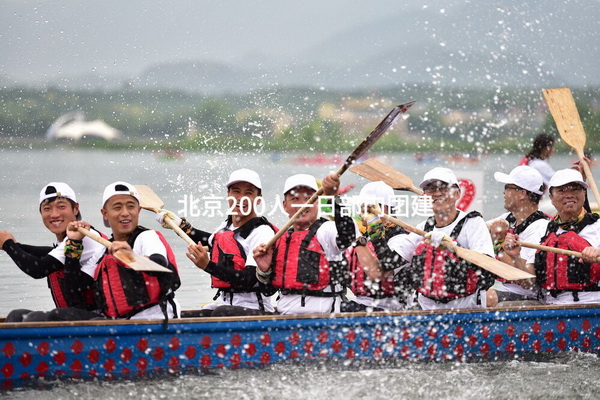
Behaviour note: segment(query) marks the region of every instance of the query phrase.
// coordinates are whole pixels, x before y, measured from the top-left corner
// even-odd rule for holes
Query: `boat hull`
[[[175,374],[218,368],[235,368],[263,366],[283,361],[329,360],[386,362],[401,359],[428,361],[490,361],[574,351],[600,354],[600,307],[529,307],[488,311],[432,312],[422,311],[387,313],[292,316],[236,317],[171,320],[166,328],[161,321],[95,321],[62,323],[0,324],[0,370],[3,389],[38,383],[39,379],[113,379],[142,377],[157,373]]]

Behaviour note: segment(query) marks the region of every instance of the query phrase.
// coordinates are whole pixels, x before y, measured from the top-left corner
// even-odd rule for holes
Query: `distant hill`
[[[204,60],[189,60],[184,53],[176,60],[142,66],[136,76],[101,76],[93,72],[80,75],[29,83],[88,89],[117,88],[125,84],[136,87],[159,87],[211,94],[229,92],[241,92],[272,87],[299,86],[351,89],[391,86],[417,83],[439,86],[499,87],[506,86],[600,86],[598,67],[600,60],[600,0],[536,0],[521,2],[510,0],[432,0],[426,5],[402,6],[401,2],[385,18],[354,27],[323,39],[321,43],[289,59],[266,59],[257,54],[240,62],[227,64]],[[4,81],[4,85],[13,86],[13,82]]]
[[[423,8],[404,13],[396,11],[386,19],[339,34],[325,41],[319,46],[304,53],[301,58],[315,63],[330,60],[330,64],[346,69],[350,82],[362,76],[365,81],[374,84],[387,82],[438,82],[443,85],[463,84],[488,86],[492,84],[523,85],[556,84],[573,85],[600,84],[598,65],[600,61],[600,2],[591,0],[541,1],[518,2],[503,0],[474,0],[470,1],[447,1],[443,6]]]

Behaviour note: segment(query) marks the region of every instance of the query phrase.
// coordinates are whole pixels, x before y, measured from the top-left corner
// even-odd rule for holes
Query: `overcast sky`
[[[252,1],[228,0],[210,1],[84,0],[51,1],[1,0],[0,5],[0,70],[4,76],[21,79],[38,74],[54,75],[94,69],[98,72],[109,73],[137,72],[147,65],[159,61],[183,59],[202,59],[218,61],[235,61],[249,57],[288,58],[351,26],[369,23],[405,8],[420,7],[421,3],[434,4],[439,0],[421,1],[375,0],[294,0]]]
[[[90,73],[103,75],[136,76],[152,64],[186,60],[233,63],[248,62],[265,64],[302,61],[298,59],[303,53],[328,62],[336,58],[335,49],[346,55],[363,50],[403,43],[419,47],[425,35],[435,46],[447,39],[437,36],[444,31],[448,37],[459,35],[447,46],[464,54],[489,53],[483,57],[495,57],[494,51],[523,58],[534,56],[532,63],[555,70],[564,77],[581,76],[580,82],[598,82],[590,78],[597,70],[598,41],[594,34],[599,22],[587,10],[597,11],[600,0],[533,0],[529,3],[514,3],[510,0],[272,0],[245,1],[239,0],[183,0],[179,1],[125,0],[0,0],[0,81],[42,81],[61,76]],[[414,72],[452,63],[436,59],[429,65],[417,66]],[[503,22],[522,13],[526,20],[512,19],[513,26]],[[432,18],[433,14],[453,16],[445,19]],[[421,59],[420,47],[413,56]],[[484,29],[473,31],[478,22]],[[399,54],[408,55],[405,47]],[[509,59],[513,67],[517,61]],[[583,18],[588,22],[578,25]]]

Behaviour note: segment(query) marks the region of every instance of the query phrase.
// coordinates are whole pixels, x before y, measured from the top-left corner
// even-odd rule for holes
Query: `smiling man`
[[[66,232],[69,223],[81,219],[81,215],[74,191],[70,186],[62,182],[51,182],[42,189],[39,196],[39,210],[43,223],[47,229],[55,235],[56,241],[54,246],[34,246],[18,243],[11,233],[4,231],[0,231],[0,246],[23,272],[36,279],[47,278],[49,287],[56,307],[60,309],[73,308],[72,312],[65,313],[54,310],[48,312],[23,309],[12,310],[7,316],[6,322],[87,319],[96,316],[87,312],[95,309],[92,290],[95,265],[91,258],[94,253],[103,248],[100,244],[88,238],[83,239],[86,250],[81,252],[78,260],[69,270],[65,270],[65,246],[70,249],[73,244],[69,242]],[[67,285],[65,278],[69,281],[74,285]]]
[[[97,306],[106,317],[113,318],[147,319],[172,318],[179,316],[179,307],[175,299],[175,291],[181,285],[174,255],[170,246],[161,233],[138,225],[141,210],[138,193],[134,186],[128,183],[119,181],[106,186],[103,195],[103,206],[101,210],[104,221],[112,230],[111,246],[97,255],[95,290]],[[128,267],[111,254],[121,249],[130,250],[155,262],[173,271],[173,273],[136,271]],[[76,230],[68,230],[69,238],[78,239],[82,235]]]
[[[582,258],[556,254],[552,252],[541,251],[529,256],[526,264],[518,257],[521,263],[520,268],[536,274],[536,282],[543,290],[543,300],[548,304],[569,304],[600,303],[600,265],[597,260],[600,255],[600,228],[599,215],[592,213],[587,213],[584,208],[587,186],[580,172],[574,169],[564,169],[556,172],[549,181],[549,196],[557,212],[556,217],[548,224],[542,245],[581,252]],[[508,235],[504,245],[505,251],[515,258],[522,248],[514,235]]]
[[[276,228],[263,216],[258,216],[256,210],[263,200],[261,179],[255,171],[248,169],[238,169],[231,173],[226,184],[229,216],[212,234],[193,228],[188,222],[167,211],[157,214],[157,221],[167,228],[171,227],[163,222],[167,213],[199,245],[188,245],[188,258],[199,268],[210,274],[212,287],[218,289],[215,301],[204,306],[200,310],[186,312],[184,316],[191,317],[269,314],[275,312],[270,297],[275,291],[259,282],[256,277],[256,264],[252,255],[253,248],[267,241],[275,234]],[[210,261],[207,255],[204,246],[210,246]]]
[[[395,235],[388,242],[388,246],[399,254],[406,261],[411,263],[413,284],[418,293],[418,302],[423,309],[480,308],[487,307],[486,290],[493,285],[494,279],[490,273],[469,262],[459,259],[451,252],[440,246],[445,237],[456,241],[458,245],[493,257],[494,253],[491,237],[481,214],[475,211],[468,213],[458,210],[455,205],[460,196],[460,187],[455,174],[448,168],[436,167],[426,173],[419,186],[432,200],[433,216],[417,226],[428,233],[425,239],[415,233]]]

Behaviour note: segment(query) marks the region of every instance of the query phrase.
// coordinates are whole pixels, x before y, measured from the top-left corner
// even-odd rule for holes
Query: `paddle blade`
[[[382,181],[396,190],[407,190],[419,195],[423,194],[422,190],[414,186],[412,179],[376,159],[369,159],[350,168],[351,171],[363,177],[372,181]]]
[[[570,88],[559,88],[557,89],[544,89],[543,93],[557,127],[559,133],[563,141],[575,151],[579,155],[583,155],[586,141],[586,135],[574,100]]]
[[[159,197],[149,186],[145,185],[134,185],[137,189],[140,200],[140,206],[146,209],[156,211],[154,210],[163,209],[164,203]]]
[[[525,271],[523,271],[484,254],[468,249],[456,246],[454,248],[457,256],[474,264],[504,279],[512,281],[535,278],[535,276]]]
[[[405,113],[416,101],[410,101],[410,102],[396,106],[377,126],[350,155],[345,162],[344,167],[347,168],[351,165],[358,159],[363,156],[384,133],[391,128],[401,115]]]
[[[125,264],[130,268],[136,271],[159,272],[165,272],[170,273],[174,272],[167,268],[162,266],[147,258],[139,255],[130,250],[126,250],[122,249],[117,251],[113,253],[113,256]]]
[[[139,255],[130,250],[121,249],[113,253],[114,257],[121,261],[129,267],[137,271],[165,272],[172,273],[172,271],[160,265],[145,257]],[[106,247],[110,247],[111,243],[110,241],[84,228],[80,227],[79,226],[78,231],[96,241]]]

